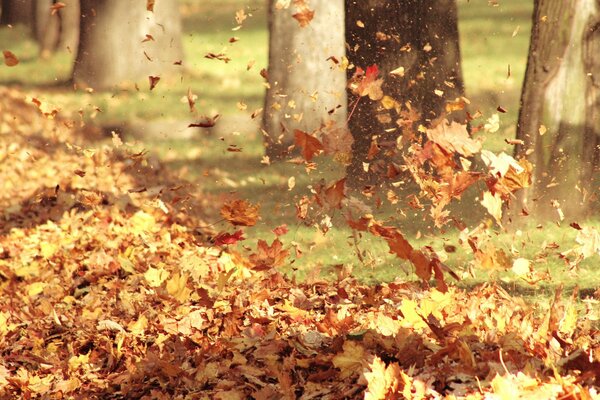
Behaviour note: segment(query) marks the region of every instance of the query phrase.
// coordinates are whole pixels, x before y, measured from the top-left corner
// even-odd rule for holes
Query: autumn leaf
[[[379,71],[378,65],[374,64],[366,68],[368,69],[364,72],[361,68],[357,68],[354,76],[350,83],[351,90],[360,97],[368,96],[373,101],[381,100],[383,97],[383,92],[381,87],[383,83],[383,79],[378,79]]]
[[[188,127],[210,128],[214,127],[219,119],[221,114],[217,114],[212,117],[206,117],[208,116],[203,117],[203,119],[198,122],[189,124]]]
[[[258,271],[263,271],[280,266],[284,264],[289,254],[289,250],[283,248],[282,242],[277,239],[275,239],[270,246],[265,240],[259,239],[256,252],[250,255],[249,259],[252,264],[252,269]]]
[[[239,241],[245,240],[242,230],[238,230],[232,234],[226,233],[228,232],[223,232],[217,235],[214,239],[214,243],[216,246],[229,245],[235,244]]]
[[[450,123],[446,120],[444,120],[435,127],[431,129],[427,129],[427,135],[429,139],[451,154],[456,153],[468,157],[480,152],[482,148],[482,144],[480,140],[472,139],[469,135],[466,126],[453,121]]]
[[[147,11],[154,12],[155,0],[147,0],[146,3],[146,7]]]
[[[299,25],[303,28],[309,25],[314,17],[315,12],[309,8],[305,3],[301,3],[299,7],[297,12],[291,16],[298,21]]]
[[[19,60],[15,55],[15,54],[10,51],[6,50],[3,51],[4,61],[5,65],[9,66],[10,67],[15,66],[19,64]]]
[[[259,218],[259,214],[260,205],[254,205],[245,200],[233,200],[231,201],[225,202],[220,211],[223,218],[235,226],[254,226]]]
[[[302,155],[304,159],[309,163],[315,155],[320,153],[324,148],[322,143],[318,139],[313,136],[306,133],[298,129],[294,131],[295,144],[302,149]]]
[[[65,3],[61,2],[56,2],[50,7],[51,13],[51,15],[54,15],[58,13],[60,9],[64,8],[66,5]]]
[[[326,209],[340,209],[342,205],[342,202],[345,197],[345,187],[346,177],[326,187],[324,184],[320,184],[316,189],[316,193],[315,198],[318,204],[322,207]]]
[[[239,25],[243,25],[242,24],[247,18],[248,17],[245,12],[244,9],[241,9],[236,11],[235,16],[236,23]]]
[[[150,88],[150,90],[153,90],[156,86],[160,80],[160,77],[156,76],[148,76]]]

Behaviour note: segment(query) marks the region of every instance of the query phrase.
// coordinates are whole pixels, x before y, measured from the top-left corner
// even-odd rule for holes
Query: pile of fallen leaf
[[[600,336],[586,310],[575,308],[575,296],[564,302],[560,292],[544,314],[495,286],[485,286],[466,292],[451,287],[444,293],[402,281],[366,287],[349,277],[335,282],[313,281],[295,283],[277,271],[279,249],[264,244],[262,257],[247,258],[203,243],[198,232],[202,199],[190,186],[114,137],[111,145],[94,142],[77,121],[63,120],[37,99],[25,99],[21,93],[4,89],[0,93],[0,208],[0,398],[285,399],[370,399],[475,398],[498,399],[533,398],[600,399],[596,389],[600,378]]]

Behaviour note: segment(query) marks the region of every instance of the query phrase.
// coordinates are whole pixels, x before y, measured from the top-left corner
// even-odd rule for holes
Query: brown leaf
[[[314,11],[309,9],[306,5],[303,5],[299,10],[298,12],[292,15],[292,17],[298,21],[300,26],[300,27],[305,28],[304,27],[308,26],[314,17]]]
[[[5,65],[9,66],[10,67],[15,66],[19,64],[19,60],[15,55],[15,54],[10,51],[6,50],[3,51]]]
[[[481,140],[475,140],[470,137],[465,125],[454,122],[449,123],[445,120],[433,128],[427,130],[427,135],[429,139],[437,144],[450,153],[458,153],[464,156],[469,157],[481,151],[482,145]]]
[[[297,129],[294,131],[295,145],[302,148],[302,156],[306,161],[310,162],[315,155],[321,152],[324,148],[322,143],[318,139],[311,135],[307,133]]]
[[[159,81],[160,81],[160,77],[158,76],[149,76],[148,79],[149,77],[150,90],[153,90],[156,86]]]
[[[146,3],[146,7],[147,11],[154,12],[155,0],[147,0]]]
[[[289,250],[283,249],[283,243],[276,238],[270,246],[265,241],[259,238],[257,246],[257,252],[250,255],[249,259],[253,265],[252,269],[258,271],[262,271],[283,265],[285,262],[289,254]]]
[[[235,226],[254,226],[259,218],[259,205],[254,205],[245,200],[233,200],[225,203],[221,208],[220,212],[223,218]]]
[[[340,180],[325,188],[323,184],[319,185],[316,189],[316,193],[315,198],[318,204],[322,207],[328,209],[341,208],[342,202],[345,197],[345,185],[346,177]]]

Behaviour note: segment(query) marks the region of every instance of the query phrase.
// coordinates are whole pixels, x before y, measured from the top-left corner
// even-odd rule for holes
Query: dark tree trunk
[[[181,38],[181,21],[176,0],[168,0],[156,1],[154,12],[146,11],[146,1],[132,0],[81,0],[81,9],[80,40],[73,74],[74,82],[80,87],[91,87],[97,89],[108,89],[119,85],[137,83],[148,85],[148,76],[159,76],[164,79],[174,75],[182,70],[181,64],[183,53]],[[151,39],[145,35],[151,35]]]
[[[6,25],[25,24],[30,25],[32,22],[32,18],[33,0],[1,0],[1,6],[0,25]]]
[[[348,57],[351,63],[363,69],[373,64],[377,65],[384,80],[383,93],[393,98],[407,112],[410,108],[421,115],[415,122],[427,125],[435,124],[435,120],[445,116],[446,103],[464,95],[464,87],[461,70],[456,0],[346,0],[346,40],[348,44]],[[356,106],[349,120],[349,127],[354,138],[353,161],[348,170],[348,176],[355,187],[380,182],[392,159],[398,136],[403,133],[396,122],[398,118],[383,107],[379,101],[372,101],[365,97],[361,98],[358,103],[355,95],[349,95],[349,113]],[[373,140],[381,148],[376,157],[367,157]],[[464,122],[464,112],[450,114],[449,119]],[[404,76],[389,74],[400,67],[404,67]],[[348,70],[348,78],[352,77],[354,70]]]
[[[345,73],[340,64],[345,53],[344,42],[344,0],[332,0],[312,2],[310,4],[314,9],[314,19],[305,27],[300,27],[298,22],[292,16],[296,10],[291,6],[287,9],[275,9],[276,0],[271,0],[269,10],[269,60],[268,77],[269,87],[266,94],[263,118],[263,128],[268,134],[265,141],[267,155],[273,160],[286,156],[288,147],[293,144],[295,129],[311,132],[330,120],[345,128],[346,111]]]
[[[512,213],[514,217],[522,208],[537,217],[555,216],[557,207],[567,216],[576,217],[585,213],[594,189],[591,185],[598,151],[597,147],[598,123],[597,115],[598,99],[597,78],[600,74],[598,70],[597,52],[592,58],[590,52],[598,48],[598,39],[594,29],[594,20],[598,14],[596,0],[578,0],[570,2],[547,0],[535,0],[532,31],[527,68],[523,85],[516,137],[525,143],[516,147],[515,153],[517,158],[526,158],[534,165],[534,174],[531,187],[520,193]]]

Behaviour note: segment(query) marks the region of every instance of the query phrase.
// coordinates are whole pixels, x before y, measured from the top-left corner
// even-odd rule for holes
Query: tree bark
[[[340,64],[345,53],[343,0],[312,1],[310,5],[314,10],[314,19],[305,27],[300,27],[298,22],[292,16],[296,11],[292,5],[287,9],[276,9],[276,0],[270,0],[269,15],[269,48],[268,87],[265,100],[263,119],[263,127],[268,135],[265,139],[266,153],[271,159],[283,158],[294,141],[293,133],[296,128],[309,133],[331,120],[345,129],[346,117],[345,73]]]
[[[34,0],[2,0],[1,5],[0,25],[6,25],[25,24],[29,25],[33,22],[31,18]]]
[[[516,158],[526,158],[534,165],[534,174],[531,187],[518,195],[516,205],[512,213],[514,217],[523,208],[528,214],[541,218],[555,215],[558,208],[567,216],[576,217],[585,214],[591,188],[592,169],[597,155],[596,141],[598,120],[592,121],[597,115],[597,89],[594,85],[594,76],[600,76],[596,71],[598,62],[586,55],[586,47],[590,52],[597,47],[597,40],[589,25],[593,16],[597,14],[595,0],[579,0],[568,2],[545,0],[535,0],[532,31],[527,68],[523,85],[516,137],[524,142],[515,149]],[[586,113],[590,122],[586,123]]]
[[[75,84],[81,87],[89,87],[102,90],[125,84],[140,83],[148,84],[148,76],[158,76],[166,78],[180,72],[183,53],[181,38],[181,21],[176,0],[168,0],[156,1],[154,12],[146,11],[146,2],[137,0],[81,0],[80,40],[73,75]]]
[[[363,69],[373,64],[377,65],[384,80],[383,93],[393,98],[405,112],[412,110],[421,116],[413,122],[428,125],[435,124],[435,120],[446,116],[446,103],[464,95],[464,86],[461,69],[456,0],[346,0],[346,40],[348,44],[348,57],[351,63]],[[349,127],[354,138],[353,161],[347,172],[351,184],[358,186],[380,183],[394,156],[396,140],[403,132],[397,123],[397,117],[390,116],[390,111],[383,108],[380,102],[349,95],[349,110],[355,109],[349,118]],[[374,140],[381,149],[376,157],[368,157]],[[448,119],[464,122],[465,113],[453,113]],[[400,67],[404,67],[404,76],[389,74]],[[352,77],[355,70],[348,70],[348,78]],[[405,128],[412,131],[412,126]]]

